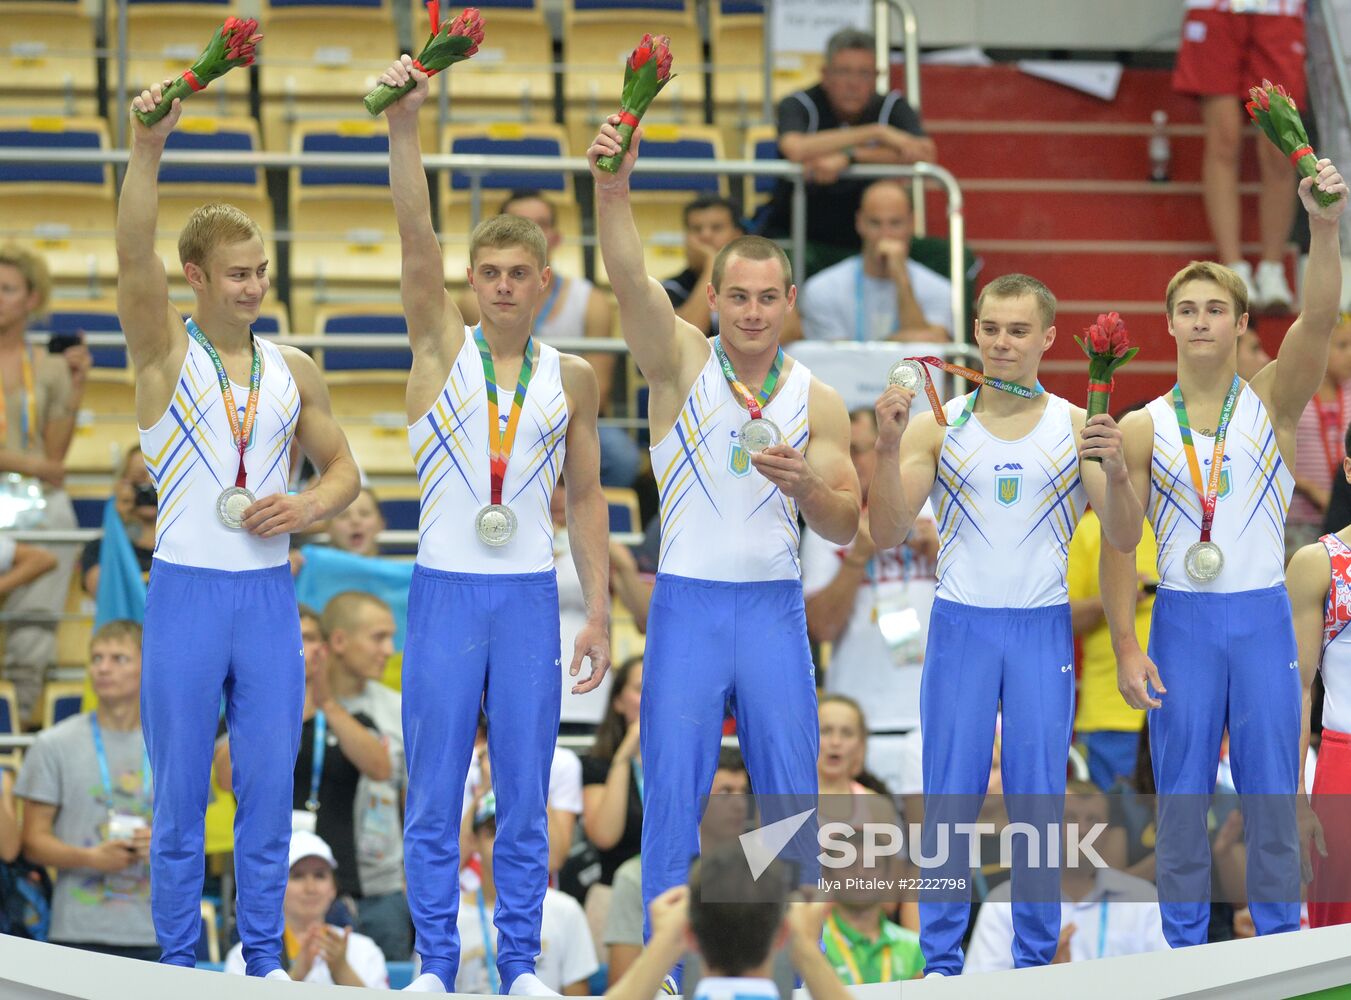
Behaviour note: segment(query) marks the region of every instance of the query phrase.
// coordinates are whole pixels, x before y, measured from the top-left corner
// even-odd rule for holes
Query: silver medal
[[[925,373],[921,363],[910,359],[905,359],[895,363],[888,372],[887,381],[889,385],[894,385],[912,391],[918,391],[925,384]]]
[[[484,544],[494,547],[499,547],[508,543],[514,535],[517,527],[517,517],[510,507],[502,504],[490,504],[479,511],[475,520],[475,528],[478,536]]]
[[[222,491],[218,498],[216,508],[219,520],[228,528],[235,530],[241,530],[244,519],[244,512],[257,500],[247,488],[234,486]]]
[[[1224,557],[1220,546],[1210,541],[1198,541],[1189,547],[1185,555],[1184,564],[1186,572],[1190,579],[1198,583],[1206,583],[1215,580],[1223,569]]]
[[[762,451],[783,441],[783,434],[774,422],[765,418],[753,418],[742,425],[738,436],[740,445],[746,451],[753,454]]]

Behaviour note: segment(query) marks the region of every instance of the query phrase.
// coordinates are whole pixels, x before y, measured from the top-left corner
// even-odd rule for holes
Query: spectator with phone
[[[44,260],[31,250],[12,243],[0,246],[0,490],[23,496],[41,491],[45,506],[40,513],[40,528],[54,531],[74,529],[77,524],[72,504],[64,490],[65,464],[92,359],[82,342],[62,348],[59,354],[35,350],[25,339],[32,320],[44,311],[52,283]],[[62,611],[77,551],[74,546],[51,546],[58,559],[58,569],[17,590],[6,603],[6,612],[13,617],[8,628],[4,654],[4,675],[15,683],[21,715],[30,718],[48,668],[56,658],[56,612]],[[16,526],[0,520],[0,528]]]
[[[81,554],[80,566],[84,591],[92,596],[98,595],[101,566],[104,560],[104,548],[111,544],[129,544],[144,582],[148,579],[156,542],[157,493],[138,443],[128,450],[114,485],[112,497],[115,511],[125,530],[125,542],[120,537],[115,540],[107,533],[102,537],[86,543]]]
[[[160,955],[150,911],[149,859],[152,776],[140,725],[141,627],[135,622],[113,621],[96,630],[91,640],[89,674],[99,701],[97,711],[74,716],[42,732],[26,755],[14,794],[23,801],[23,850],[29,861],[56,869],[49,941],[73,948],[156,962]]]

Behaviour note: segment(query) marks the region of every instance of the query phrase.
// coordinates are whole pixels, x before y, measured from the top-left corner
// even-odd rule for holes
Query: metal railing
[[[890,54],[892,46],[890,31],[892,20],[890,15],[893,10],[898,16],[901,26],[904,53],[905,93],[906,100],[918,115],[921,108],[921,82],[917,16],[910,0],[873,0],[873,19],[877,76],[876,85],[878,93],[884,95],[891,90]],[[927,236],[927,216],[922,182],[917,178],[912,186],[912,210],[914,230],[917,235]]]
[[[774,177],[786,180],[793,185],[790,248],[798,267],[806,258],[806,189],[802,165],[784,161],[649,158],[638,161],[636,172],[688,176],[716,174]],[[947,169],[936,164],[920,163],[905,165],[853,165],[844,174],[862,179],[914,178],[917,183],[935,182],[946,190],[954,334],[965,330],[965,299],[962,246],[964,239],[964,201],[958,181]],[[475,224],[483,214],[483,175],[500,171],[543,174],[564,172],[589,178],[590,168],[585,158],[467,154],[463,155],[430,154],[423,157],[424,168],[434,173],[450,170],[469,175],[471,218]],[[360,153],[225,153],[170,150],[163,153],[163,164],[226,167],[256,167],[273,170],[307,167],[388,169],[388,155]],[[128,149],[96,150],[37,148],[6,148],[0,151],[0,162],[55,164],[125,164],[129,158]],[[7,230],[7,235],[30,235]]]

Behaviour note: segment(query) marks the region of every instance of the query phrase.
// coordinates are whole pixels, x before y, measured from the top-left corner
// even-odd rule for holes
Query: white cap
[[[293,866],[301,860],[312,856],[321,858],[333,869],[337,868],[336,860],[328,844],[321,838],[315,834],[304,830],[294,830],[290,842],[288,867]]]

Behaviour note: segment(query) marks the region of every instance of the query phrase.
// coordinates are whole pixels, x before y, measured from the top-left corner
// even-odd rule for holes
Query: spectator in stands
[[[1299,420],[1296,431],[1296,450],[1294,466],[1294,488],[1286,525],[1286,558],[1288,562],[1298,548],[1316,541],[1322,533],[1323,519],[1328,507],[1333,484],[1341,475],[1345,436],[1351,420],[1351,316],[1344,316],[1330,339],[1326,373],[1320,386]]]
[[[1255,318],[1250,315],[1248,326],[1245,332],[1239,335],[1236,348],[1237,372],[1245,381],[1251,382],[1254,376],[1273,360],[1265,350],[1257,330]]]
[[[149,859],[152,780],[140,723],[141,626],[133,622],[113,621],[96,630],[91,640],[89,674],[99,702],[95,712],[73,716],[40,734],[25,757],[15,794],[24,801],[23,846],[27,859],[57,869],[49,941],[70,947],[151,961],[160,957],[150,910]]]
[[[615,875],[604,927],[603,941],[607,954],[608,984],[614,985],[637,958],[643,947],[643,910],[641,884],[641,856],[636,856],[622,863]],[[701,828],[701,840],[706,849],[744,833],[748,811],[745,799],[751,791],[743,758],[737,747],[725,746],[721,750],[710,790],[709,802]],[[739,798],[719,801],[720,796],[735,796]]]
[[[827,909],[824,903],[788,905],[791,874],[784,863],[775,859],[758,878],[752,875],[740,844],[733,842],[706,851],[693,863],[688,886],[676,886],[654,899],[649,908],[652,932],[648,946],[605,996],[614,1000],[651,1000],[660,988],[673,993],[674,980],[667,975],[689,947],[696,949],[706,968],[706,977],[693,993],[694,1000],[705,1000],[736,995],[760,998],[778,997],[778,988],[770,978],[774,949],[787,945],[791,960],[813,1000],[848,1000],[852,996],[836,976],[821,951],[821,938]]]
[[[479,804],[472,823],[476,850],[483,863],[475,885],[463,892],[457,920],[460,943],[460,961],[454,987],[456,993],[496,994],[502,992],[497,962],[497,944],[498,938],[493,853],[496,831],[496,798],[488,791]],[[588,980],[599,968],[590,931],[582,908],[572,897],[553,889],[545,889],[540,932],[541,951],[537,960],[536,975],[547,988],[572,996],[588,996]]]
[[[862,253],[846,258],[810,277],[803,287],[800,306],[804,336],[809,339],[844,341],[944,341],[953,338],[952,286],[949,280],[908,257],[913,228],[910,195],[902,183],[893,180],[878,180],[865,188],[854,225],[863,245]]]
[[[320,624],[328,657],[328,675],[334,697],[348,713],[371,721],[390,758],[390,771],[386,777],[363,772],[356,788],[355,845],[360,895],[356,897],[358,928],[373,939],[390,961],[405,961],[412,952],[411,923],[405,890],[402,835],[402,798],[406,785],[406,765],[403,747],[401,694],[379,682],[393,649],[394,619],[389,607],[375,595],[353,591],[335,595],[325,607]]]
[[[806,177],[808,260],[794,265],[807,277],[859,249],[859,235],[852,226],[867,182],[839,177],[851,164],[906,164],[937,159],[936,144],[924,134],[918,114],[896,90],[884,96],[877,94],[874,35],[850,27],[836,32],[828,41],[821,84],[792,94],[778,103],[777,122],[780,155],[803,166]],[[785,236],[790,230],[792,185],[779,181],[763,228],[766,235]]]
[[[888,919],[885,911],[897,895],[895,877],[907,868],[906,862],[898,856],[885,856],[873,861],[866,856],[864,830],[855,822],[850,834],[843,838],[857,851],[852,865],[830,869],[829,875],[847,887],[829,890],[832,906],[824,928],[824,948],[826,956],[840,980],[850,985],[887,982],[920,978],[925,965],[917,932]]]
[[[590,754],[583,759],[583,827],[587,837],[598,850],[602,869],[599,884],[610,886],[619,865],[640,852],[643,815],[643,775],[639,735],[639,710],[642,687],[643,661],[641,655],[630,658],[614,670],[609,701]]]
[[[1105,791],[1135,772],[1139,734],[1146,716],[1126,703],[1118,690],[1117,663],[1103,609],[1098,570],[1102,539],[1101,522],[1092,509],[1085,512],[1072,535],[1068,551],[1067,579],[1072,628],[1082,650],[1076,704],[1075,732],[1087,753],[1090,780]],[[1146,649],[1157,581],[1157,543],[1150,525],[1146,524],[1135,554],[1140,585],[1137,591],[1135,628],[1142,648]],[[1143,406],[1142,402],[1117,413],[1115,420]]]
[[[1154,888],[1149,882],[1110,868],[1097,868],[1082,854],[1078,865],[1061,866],[1062,911],[1060,941],[1052,964],[1167,950]],[[993,888],[979,909],[963,972],[991,972],[1015,968],[1012,950],[1014,935],[1009,881]],[[1109,822],[1109,798],[1090,782],[1072,780],[1068,783],[1064,824],[1076,824],[1081,832]]]
[[[381,782],[389,779],[392,772],[389,751],[369,715],[350,713],[334,694],[327,669],[330,651],[323,634],[320,617],[311,609],[301,606],[300,613],[306,680],[299,750],[293,770],[293,829],[318,834],[333,850],[337,863],[339,893],[359,900],[362,895],[357,859],[355,811],[358,781],[363,774]],[[222,788],[232,789],[231,755],[228,739],[219,740],[215,760],[218,781]]]
[[[362,934],[326,923],[326,917],[337,896],[336,868],[337,862],[329,845],[313,833],[297,829],[292,835],[289,853],[289,871],[283,905],[284,922],[284,965],[292,980],[323,985],[351,986],[382,990],[389,988],[386,959],[374,941]],[[227,974],[244,975],[246,970],[241,944],[236,944],[226,956],[223,969]]]
[[[92,357],[83,344],[73,345],[60,354],[34,351],[24,339],[32,318],[45,311],[52,282],[45,261],[33,251],[11,243],[0,247],[0,431],[0,473],[14,473],[40,483],[46,503],[42,529],[59,531],[75,529],[77,524],[72,504],[64,490],[65,460],[70,447]],[[21,715],[30,717],[38,699],[47,667],[56,660],[56,622],[50,617],[63,611],[77,550],[73,545],[50,546],[58,561],[57,569],[16,590],[4,608],[13,617],[8,627],[4,652],[5,676],[15,683]]]
[[[0,532],[0,600],[26,584],[58,568],[58,558],[46,547],[17,542]]]
[[[556,744],[551,761],[546,803],[549,844],[548,870],[552,882],[567,859],[573,843],[577,821],[583,813],[582,779],[582,764],[575,752]],[[476,845],[473,834],[473,820],[483,799],[492,792],[492,772],[488,752],[486,715],[480,712],[473,756],[466,778],[462,814],[460,857],[467,866],[474,856]]]
[[[583,276],[567,276],[555,269],[550,261],[550,278],[542,293],[535,320],[534,335],[545,341],[562,339],[609,338],[614,336],[614,309],[611,299]],[[637,475],[641,457],[634,441],[623,428],[603,426],[599,428],[602,455],[601,480],[604,486],[630,487]],[[499,214],[516,215],[536,223],[544,233],[550,258],[564,238],[557,227],[555,208],[539,190],[523,189],[511,192],[499,209]],[[583,355],[596,371],[598,381],[600,416],[607,415],[612,398],[614,375],[619,355],[599,352]],[[480,320],[478,302],[470,288],[456,298],[466,324],[472,326]]]
[[[363,487],[357,497],[349,507],[329,519],[327,526],[332,546],[343,551],[370,557],[379,556],[378,534],[385,530],[386,524],[376,496],[369,487]]]
[[[831,643],[831,655],[824,679],[825,691],[845,694],[870,705],[873,732],[906,732],[919,724],[919,685],[930,612],[936,587],[933,564],[937,549],[937,530],[931,512],[918,518],[905,545],[877,552],[868,531],[867,498],[875,467],[876,416],[872,408],[862,408],[851,414],[850,452],[859,481],[864,506],[858,533],[849,545],[835,546],[807,527],[802,533],[801,556],[808,633],[815,643]]]
[[[718,334],[717,316],[713,314],[705,291],[711,282],[713,261],[718,251],[732,240],[744,234],[740,206],[734,201],[717,194],[699,195],[683,208],[687,270],[662,282],[677,315],[709,336]]]
[[[1295,213],[1295,175],[1282,151],[1259,136],[1255,142],[1261,177],[1258,211],[1262,255],[1255,276],[1251,265],[1243,256],[1240,238],[1240,160],[1244,137],[1249,131],[1243,106],[1251,86],[1266,78],[1282,84],[1302,109],[1306,103],[1304,3],[1300,0],[1257,0],[1240,4],[1224,0],[1187,0],[1173,79],[1175,90],[1199,98],[1205,133],[1202,174],[1205,209],[1219,260],[1239,274],[1247,285],[1250,303],[1257,309],[1287,311],[1295,300],[1286,279],[1284,257]]]
[[[144,580],[148,579],[155,547],[158,500],[156,491],[138,443],[128,450],[118,477],[113,486],[113,495],[116,511],[122,523]],[[90,540],[84,547],[80,559],[83,587],[90,596],[97,595],[104,538]]]

